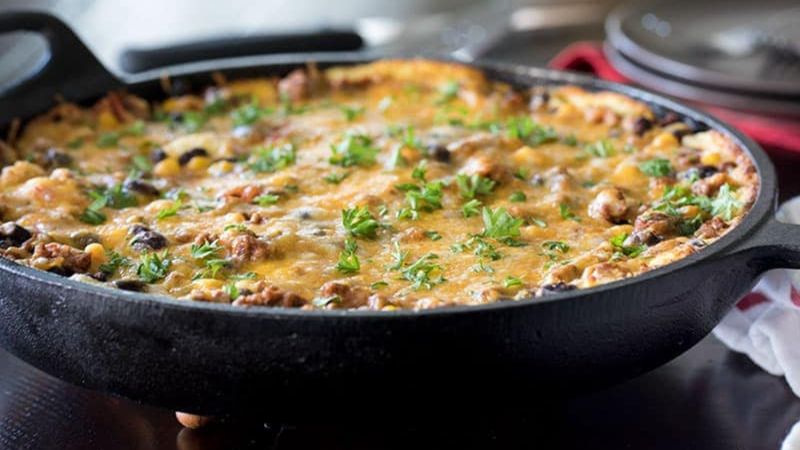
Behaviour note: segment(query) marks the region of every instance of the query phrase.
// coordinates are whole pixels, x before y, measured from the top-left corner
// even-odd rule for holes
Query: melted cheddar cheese
[[[421,60],[387,60],[359,66],[299,69],[280,79],[223,80],[202,92],[172,96],[153,103],[123,92],[112,93],[87,109],[67,102],[28,122],[21,134],[2,144],[0,186],[0,254],[19,263],[93,283],[196,300],[250,306],[395,309],[530,299],[555,292],[589,287],[636,275],[696,252],[736,225],[755,199],[758,178],[751,160],[724,134],[684,123],[671,113],[657,117],[647,105],[613,92],[589,92],[575,86],[543,87],[521,90],[485,78],[481,72],[461,65]]]

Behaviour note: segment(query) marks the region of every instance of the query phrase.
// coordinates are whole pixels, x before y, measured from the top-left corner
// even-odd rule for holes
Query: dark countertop
[[[800,399],[795,398],[784,381],[757,368],[744,356],[729,351],[710,335],[690,351],[666,365],[643,376],[606,390],[546,407],[544,412],[498,424],[473,424],[463,427],[442,424],[390,423],[377,429],[353,423],[343,426],[280,427],[238,422],[218,425],[202,430],[182,430],[171,412],[75,387],[50,377],[0,350],[0,449],[162,449],[197,450],[274,448],[287,449],[318,448],[379,449],[436,448],[460,446],[502,448],[516,448],[542,445],[547,448],[581,449],[594,448],[623,449],[720,449],[775,450],[800,415]]]

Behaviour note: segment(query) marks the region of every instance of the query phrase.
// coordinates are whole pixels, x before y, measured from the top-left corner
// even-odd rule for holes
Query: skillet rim
[[[156,81],[166,75],[172,78],[186,76],[199,76],[219,72],[253,69],[266,71],[284,66],[300,66],[312,62],[328,66],[364,63],[380,59],[425,59],[465,65],[483,71],[489,79],[506,81],[511,84],[530,86],[540,82],[546,85],[573,84],[592,91],[606,90],[622,94],[652,106],[657,106],[703,123],[729,137],[746,152],[756,167],[759,183],[757,196],[750,209],[738,225],[718,240],[694,254],[645,273],[593,287],[553,294],[543,297],[476,305],[462,305],[419,310],[401,309],[393,311],[379,311],[354,309],[332,310],[304,310],[297,308],[265,307],[245,307],[180,299],[164,295],[131,292],[74,280],[19,264],[0,256],[0,273],[24,278],[39,285],[40,289],[60,289],[56,295],[65,298],[76,295],[102,297],[102,301],[147,302],[148,306],[163,309],[187,309],[217,314],[278,319],[312,318],[319,320],[356,318],[385,320],[457,314],[481,313],[511,308],[533,307],[553,302],[588,297],[646,282],[724,254],[726,250],[742,244],[774,213],[777,197],[777,181],[774,167],[763,149],[751,139],[711,114],[704,112],[648,90],[577,73],[488,60],[474,62],[439,56],[423,55],[380,55],[352,52],[330,52],[326,53],[290,54],[233,58],[192,63],[155,69],[122,80],[123,88],[133,88]]]

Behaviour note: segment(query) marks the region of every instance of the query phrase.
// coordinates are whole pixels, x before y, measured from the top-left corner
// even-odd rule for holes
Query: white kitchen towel
[[[736,307],[730,312],[714,330],[714,335],[731,349],[748,355],[752,361],[769,373],[778,376],[783,376],[794,393],[800,398],[800,270],[788,270],[782,269],[767,272],[752,291],[737,303]],[[779,220],[790,223],[800,223],[800,196],[783,204],[778,213]],[[791,429],[782,446],[782,450],[800,450],[800,422]]]

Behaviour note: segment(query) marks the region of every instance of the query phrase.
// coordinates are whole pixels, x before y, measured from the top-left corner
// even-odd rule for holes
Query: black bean
[[[46,271],[48,272],[65,277],[69,277],[71,276],[75,273],[72,269],[60,266],[56,266],[49,269]]]
[[[105,272],[99,271],[88,275],[92,278],[98,281],[104,282],[108,280],[108,276],[110,276]]]
[[[19,247],[26,241],[32,237],[32,235],[29,231],[13,222],[8,222],[0,225],[0,248]]]
[[[132,235],[131,246],[135,249],[140,251],[147,250],[158,250],[166,247],[168,243],[166,238],[161,234],[150,229],[142,225],[137,224],[132,226],[130,229],[130,234]]]
[[[684,121],[688,126],[691,130],[692,133],[697,133],[701,132],[706,131],[710,128],[707,124],[701,121],[696,120],[689,117],[685,117]]]
[[[146,290],[147,286],[143,281],[132,279],[123,279],[112,282],[118,289],[136,292],[142,292]]]
[[[163,149],[159,147],[152,150],[150,154],[150,158],[153,163],[157,163],[167,158],[168,155],[166,153]]]
[[[555,293],[572,291],[578,288],[575,285],[569,284],[563,282],[559,282],[554,284],[546,284],[541,287],[541,291],[542,295],[555,294]]]
[[[645,117],[641,117],[637,119],[633,126],[633,131],[637,136],[641,136],[653,127],[653,122]]]
[[[45,166],[50,167],[65,167],[71,165],[74,159],[69,155],[55,148],[49,148],[44,155],[43,161]]]
[[[685,136],[695,133],[690,129],[686,128],[682,128],[680,129],[674,130],[672,133],[675,138],[679,141]]]
[[[448,149],[444,145],[440,144],[431,144],[427,147],[429,155],[433,157],[437,161],[445,163],[450,163],[450,153]]]
[[[694,178],[701,179],[706,178],[715,174],[719,172],[719,169],[714,166],[708,165],[701,165],[697,167],[692,167],[678,174],[678,178],[682,180],[690,180]]]
[[[207,150],[197,147],[198,148],[193,148],[187,151],[180,155],[178,161],[181,166],[186,165],[189,161],[195,157],[203,156],[206,157],[209,155]]]
[[[141,194],[155,197],[160,195],[159,190],[149,183],[136,179],[127,179],[124,184],[124,190],[135,192]]]

